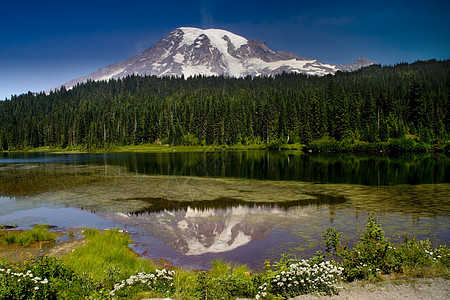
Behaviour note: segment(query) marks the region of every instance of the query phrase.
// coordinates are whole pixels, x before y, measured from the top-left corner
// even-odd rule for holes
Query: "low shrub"
[[[417,276],[424,276],[424,275],[449,277],[450,257],[450,251],[447,246],[441,245],[437,247],[433,248],[428,239],[419,241],[415,238],[410,238],[406,235],[402,244],[398,245],[394,245],[387,240],[378,220],[376,218],[375,214],[370,213],[367,223],[365,232],[353,248],[349,248],[348,243],[342,243],[340,240],[340,233],[334,229],[328,228],[323,235],[327,253],[336,258],[344,269],[343,275],[346,280],[351,281],[358,279],[369,279],[378,278],[381,274],[402,273]]]
[[[431,146],[426,144],[422,142],[418,142],[411,138],[403,137],[405,138],[401,138],[389,140],[388,150],[392,153],[413,152],[426,152],[426,151],[431,149]]]
[[[272,141],[266,144],[267,149],[270,150],[279,150],[286,144],[283,141],[275,140]]]
[[[337,141],[333,138],[326,136],[318,140],[313,141],[308,144],[307,149],[316,152],[321,152],[319,151],[330,152],[351,151],[350,143],[345,141]]]
[[[78,274],[58,260],[54,258],[44,257],[38,257],[26,262],[22,265],[14,267],[0,268],[0,299],[10,300],[19,299],[75,299],[92,297],[96,299],[103,299],[108,297],[107,293],[96,286],[93,280],[87,276]]]
[[[316,152],[385,152],[387,151],[393,153],[416,152],[425,152],[432,149],[431,145],[406,137],[395,139],[391,139],[387,141],[368,142],[356,140],[351,141],[347,140],[337,141],[335,139],[328,137],[324,137],[320,139],[310,142],[306,149]]]
[[[417,277],[436,276],[442,277],[450,279],[450,249],[444,245],[440,245],[436,247],[433,247],[429,239],[419,240],[415,237],[405,236],[403,242],[394,249],[396,250],[398,257],[402,264],[402,271],[405,275]]]
[[[333,253],[340,262],[341,260],[341,265],[344,269],[343,275],[348,280],[377,278],[383,273],[388,274],[400,270],[400,264],[393,250],[393,245],[387,241],[384,232],[375,216],[372,212],[368,219],[365,233],[352,249],[348,247],[348,243],[342,244],[339,239],[340,233],[333,229],[328,228],[325,232],[324,237],[327,250],[328,253]]]

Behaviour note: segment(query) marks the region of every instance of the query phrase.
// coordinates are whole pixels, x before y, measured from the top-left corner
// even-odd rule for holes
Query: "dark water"
[[[119,226],[129,231],[134,242],[133,249],[140,254],[154,258],[165,258],[179,265],[206,268],[212,259],[219,258],[248,264],[258,270],[265,260],[276,260],[285,252],[306,258],[324,247],[320,236],[325,228],[333,227],[343,232],[343,238],[351,241],[363,232],[369,211],[375,211],[388,237],[395,240],[406,234],[416,235],[420,238],[430,238],[437,243],[450,242],[450,157],[429,154],[418,154],[393,157],[372,155],[330,154],[303,155],[295,152],[264,151],[210,152],[136,153],[90,154],[0,153],[0,225],[16,225],[25,229],[35,223],[52,224],[61,228],[78,227],[109,228]]]
[[[126,153],[104,154],[77,154],[73,155],[63,154],[33,153],[2,153],[0,157],[0,164],[11,164],[36,163],[43,164],[54,163],[77,164],[103,164],[125,166],[131,172],[137,172],[141,174],[150,174],[188,176],[226,177],[265,180],[287,180],[322,183],[344,183],[370,185],[419,184],[450,183],[450,157],[438,154],[409,154],[393,157],[382,155],[326,154],[311,154],[305,155],[280,151],[216,151],[214,152],[182,152],[160,153]]]

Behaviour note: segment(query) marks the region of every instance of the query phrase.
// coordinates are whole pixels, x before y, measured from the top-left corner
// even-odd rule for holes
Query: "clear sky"
[[[450,59],[450,0],[367,1],[311,0],[269,0],[210,0],[185,1],[171,0],[60,0],[56,1],[36,0],[0,0],[0,99],[10,98],[11,95],[44,90],[55,87],[72,79],[86,75],[110,64],[122,61],[150,47],[175,28],[185,26],[225,29],[248,39],[262,40],[273,50],[289,51],[305,57],[318,59],[322,62],[335,64],[350,63],[360,56],[364,56],[383,65],[432,59]]]

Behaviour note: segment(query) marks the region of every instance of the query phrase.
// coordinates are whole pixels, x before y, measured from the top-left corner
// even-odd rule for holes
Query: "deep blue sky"
[[[420,60],[450,58],[450,0],[406,1],[357,1],[247,0],[232,1],[218,0],[214,1],[200,0],[196,1],[92,0],[60,0],[56,1],[36,0],[0,0],[0,99],[29,91],[40,91],[55,87],[71,79],[86,75],[104,66],[124,60],[153,45],[175,28],[185,26],[225,29],[249,39],[258,39],[264,41],[273,50],[291,51],[304,57],[316,58],[325,63],[339,64],[352,62],[359,56],[365,56],[383,65]]]

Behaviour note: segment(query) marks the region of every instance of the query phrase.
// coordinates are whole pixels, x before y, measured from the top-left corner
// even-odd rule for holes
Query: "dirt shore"
[[[61,257],[67,254],[76,248],[84,245],[87,241],[81,233],[82,228],[70,228],[70,229],[58,231],[53,231],[60,237],[66,236],[65,241],[43,241],[34,243],[29,246],[19,246],[15,244],[7,244],[0,242],[0,257],[14,263],[20,262],[41,255],[47,255],[57,257]],[[5,234],[10,233],[21,233],[23,230],[0,230],[0,237]],[[69,238],[67,237],[71,234],[73,237]]]
[[[418,278],[396,279],[390,279],[388,278],[383,281],[372,283],[362,281],[345,284],[343,288],[338,295],[331,296],[315,295],[303,295],[289,300],[396,300],[400,299],[417,300],[445,300],[450,299],[450,280],[439,278]],[[168,298],[148,298],[140,300],[173,300]],[[235,300],[251,300],[247,299],[239,298]]]
[[[384,281],[372,283],[362,281],[345,284],[343,288],[338,295],[331,296],[311,295],[305,295],[294,298],[293,300],[362,300],[395,300],[399,299],[418,300],[445,300],[450,299],[450,280],[439,278],[408,278],[406,279],[388,279]]]

